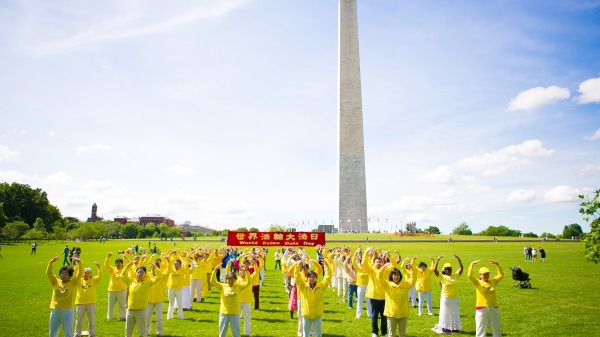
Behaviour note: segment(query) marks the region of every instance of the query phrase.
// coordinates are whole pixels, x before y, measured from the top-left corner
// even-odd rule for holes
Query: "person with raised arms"
[[[84,269],[83,276],[78,283],[76,301],[75,299],[76,309],[76,321],[75,336],[80,337],[82,333],[84,319],[87,314],[88,322],[88,332],[90,337],[96,337],[95,331],[96,299],[96,294],[97,286],[101,279],[102,275],[102,270],[100,265],[98,262],[94,262],[98,270],[97,276],[92,276],[92,269],[88,267]]]
[[[59,260],[58,255],[50,260],[46,269],[46,273],[52,288],[52,295],[50,305],[51,311],[49,325],[49,337],[57,337],[61,326],[65,337],[73,337],[74,311],[74,301],[77,290],[77,285],[79,281],[82,263],[80,259],[74,257],[73,261],[78,265],[75,269],[69,266],[60,267],[58,279],[53,273],[53,263]]]
[[[476,337],[485,337],[488,325],[491,327],[493,337],[501,337],[500,316],[496,293],[496,287],[504,275],[502,269],[497,261],[491,260],[488,262],[496,266],[497,273],[495,277],[490,279],[490,270],[486,267],[479,268],[479,279],[473,275],[473,270],[475,265],[481,262],[481,259],[471,262],[468,271],[468,277],[474,285],[476,290],[476,311],[475,315],[476,333]]]

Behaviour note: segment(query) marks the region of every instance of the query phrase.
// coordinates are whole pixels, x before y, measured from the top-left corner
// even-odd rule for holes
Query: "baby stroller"
[[[524,289],[525,288],[532,288],[530,281],[529,274],[524,272],[520,269],[521,268],[517,266],[515,267],[510,267],[510,268],[512,272],[512,276],[513,280],[518,281],[520,282],[512,287]]]

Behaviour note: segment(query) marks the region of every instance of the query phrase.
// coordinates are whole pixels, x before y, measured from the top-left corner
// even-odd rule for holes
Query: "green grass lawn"
[[[599,286],[600,266],[586,262],[583,257],[583,244],[570,242],[435,242],[419,242],[409,239],[405,240],[386,234],[374,235],[370,234],[340,235],[327,236],[328,240],[357,240],[363,242],[347,242],[350,247],[373,245],[383,249],[397,250],[406,257],[415,255],[429,263],[429,257],[446,256],[441,262],[456,262],[450,257],[454,252],[461,257],[466,267],[459,288],[464,335],[474,335],[474,315],[475,291],[465,274],[468,264],[475,259],[497,259],[505,271],[505,277],[498,287],[503,336],[600,336],[600,301]],[[35,256],[30,255],[30,245],[26,243],[13,245],[3,244],[0,265],[0,336],[43,336],[48,334],[49,306],[51,290],[45,271],[48,261],[58,254],[61,258],[54,266],[57,273],[62,259],[61,252],[65,242],[40,242]],[[252,312],[252,335],[259,337],[296,336],[297,320],[290,320],[287,308],[287,297],[282,285],[282,273],[273,271],[273,248],[266,263],[268,270],[261,292],[261,310]],[[213,291],[203,303],[193,303],[194,310],[185,312],[185,320],[164,321],[165,336],[218,336],[218,320],[219,296]],[[370,336],[370,320],[364,315],[359,320],[331,290],[327,292],[322,335],[335,337],[348,336]],[[82,247],[83,266],[92,266],[95,274],[94,260],[103,263],[107,253],[126,249],[134,243],[147,246],[147,240],[133,241],[112,241],[104,243],[67,243]],[[124,322],[106,320],[108,279],[105,275],[99,286],[97,310],[97,333],[100,337],[124,335]],[[408,336],[435,336],[431,329],[439,318],[419,315],[413,308],[408,323]],[[517,289],[512,286],[518,282],[512,280],[509,267],[519,265],[532,279],[533,289]],[[545,263],[524,262],[522,250],[526,244],[546,249],[548,257]],[[176,248],[195,245],[222,246],[222,242],[176,241]],[[434,280],[433,292],[434,314],[439,312],[440,285]],[[173,248],[172,242],[158,242],[159,249]],[[309,248],[308,253],[315,257],[314,250]],[[331,241],[330,246],[344,244]]]

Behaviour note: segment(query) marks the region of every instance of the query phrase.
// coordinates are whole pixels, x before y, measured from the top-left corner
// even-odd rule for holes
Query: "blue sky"
[[[186,221],[215,228],[266,227],[271,223],[296,226],[302,230],[337,221],[337,0],[206,0],[171,3],[156,1],[98,1],[94,3],[2,1],[0,9],[0,181],[26,183],[46,191],[64,215],[87,219],[94,201],[105,218],[163,213],[179,223]],[[600,184],[600,1],[426,1],[358,0],[368,205],[371,229],[394,230],[413,220],[421,228],[436,226],[446,233],[464,221],[476,232],[491,226],[506,226],[524,231],[560,233],[565,225],[579,223],[588,230],[578,211],[578,194],[591,194]]]

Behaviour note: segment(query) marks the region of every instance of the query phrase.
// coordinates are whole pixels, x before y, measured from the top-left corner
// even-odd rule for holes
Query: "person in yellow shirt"
[[[420,262],[415,272],[417,280],[416,283],[416,290],[418,294],[418,315],[422,316],[423,304],[426,298],[427,303],[428,315],[433,317],[432,306],[432,291],[431,276],[433,273],[433,264],[431,268],[427,268],[427,264],[424,262]],[[411,264],[413,265],[417,257],[415,256]],[[433,263],[434,260],[431,256],[430,259]]]
[[[468,270],[468,277],[474,285],[476,289],[476,311],[475,315],[476,329],[476,337],[485,337],[488,325],[490,325],[492,331],[493,337],[501,337],[500,317],[496,295],[496,287],[504,275],[502,269],[496,260],[491,260],[488,262],[496,266],[497,272],[496,276],[490,280],[490,270],[486,267],[479,268],[479,280],[473,274],[473,267],[482,260],[476,260],[471,263]]]
[[[458,292],[458,280],[463,271],[463,266],[459,257],[454,254],[453,257],[458,261],[459,267],[455,273],[452,273],[452,263],[444,263],[441,273],[437,271],[438,261],[444,257],[440,255],[433,265],[435,275],[437,276],[442,286],[440,304],[439,322],[432,329],[435,333],[448,334],[454,332],[458,332],[462,330],[462,325],[460,317],[460,300]]]
[[[146,321],[147,317],[147,311],[150,288],[161,278],[162,274],[157,266],[151,263],[152,271],[154,276],[146,277],[147,272],[145,266],[140,266],[136,268],[136,277],[132,279],[128,275],[128,269],[135,265],[132,260],[124,269],[122,273],[124,278],[124,282],[128,285],[129,294],[128,299],[128,305],[126,317],[126,337],[132,337],[136,324],[140,337],[147,337],[148,334]]]
[[[378,321],[381,316],[381,335],[387,335],[387,319],[384,313],[385,305],[385,293],[379,281],[379,275],[382,271],[382,257],[376,255],[375,249],[372,247],[368,247],[365,251],[362,258],[362,268],[369,276],[369,281],[365,295],[367,300],[371,302],[371,321],[372,337],[377,337],[379,333]]]
[[[110,320],[113,316],[115,304],[118,304],[118,312],[119,320],[125,320],[126,315],[127,287],[123,280],[121,273],[123,267],[123,263],[125,256],[123,253],[122,258],[116,258],[114,267],[109,264],[109,260],[112,256],[112,252],[109,252],[105,260],[104,265],[105,269],[109,275],[108,296],[108,304],[107,319]]]
[[[102,276],[102,270],[98,262],[94,262],[98,270],[97,276],[92,276],[92,268],[85,268],[83,272],[83,276],[78,283],[77,294],[75,301],[76,307],[76,321],[75,336],[80,337],[82,333],[84,319],[87,313],[88,323],[88,331],[90,337],[95,337],[95,325],[96,303],[96,295],[97,285],[100,281]]]
[[[219,337],[226,337],[228,328],[230,325],[232,336],[235,337],[241,337],[240,330],[240,314],[241,310],[240,301],[240,297],[243,291],[253,284],[250,282],[238,282],[235,273],[231,272],[226,275],[226,279],[227,283],[222,283],[217,280],[216,275],[222,266],[216,266],[211,274],[211,283],[220,293],[220,300],[219,333]]]
[[[168,294],[169,305],[167,313],[167,320],[174,318],[175,301],[177,301],[178,319],[184,319],[183,305],[183,285],[185,273],[187,272],[185,268],[182,268],[182,261],[179,259],[175,259],[173,263],[170,263],[169,255],[164,257],[168,262],[168,272],[167,270],[168,277],[166,286]],[[177,253],[173,251],[169,254],[174,257]]]
[[[369,281],[369,277],[362,267],[362,262],[361,247],[359,247],[352,258],[352,266],[357,274],[356,278],[357,292],[356,318],[360,318],[362,315],[363,307],[363,303]],[[371,303],[368,299],[366,302],[367,316],[371,318]]]
[[[385,293],[385,303],[384,314],[387,319],[387,330],[390,337],[398,336],[405,337],[406,333],[408,318],[410,312],[408,304],[408,292],[417,280],[414,274],[414,269],[411,264],[406,264],[407,260],[403,261],[402,265],[406,265],[409,275],[408,279],[403,280],[403,276],[400,270],[394,267],[397,265],[391,258],[389,263],[384,266],[379,274],[379,280]],[[394,334],[398,328],[398,335]],[[388,252],[385,257],[390,257]]]
[[[301,261],[297,261],[290,270],[294,270],[294,277],[302,309],[303,329],[303,337],[310,337],[312,329],[315,337],[322,337],[322,319],[324,311],[324,301],[325,293],[332,277],[332,266],[328,260],[324,260],[325,271],[325,275],[321,282],[318,282],[316,272],[311,269],[306,276],[306,280],[304,280],[300,266]],[[314,264],[318,262],[313,260]]]
[[[243,316],[244,324],[244,333],[247,337],[251,335],[251,304],[253,300],[252,287],[248,287],[241,291],[240,296],[240,307],[241,311],[240,316],[240,322]],[[260,275],[255,271],[251,274],[248,270],[254,261],[247,260],[242,264],[240,265],[238,275],[240,283],[249,283],[253,284]],[[231,267],[233,266],[234,260],[230,260],[226,268],[227,273],[231,272]]]
[[[194,302],[202,302],[203,297],[202,294],[202,280],[206,274],[205,271],[205,266],[207,263],[207,255],[202,255],[199,253],[195,253],[194,258],[191,264],[191,274],[190,295]]]
[[[77,285],[80,278],[80,273],[82,262],[76,257],[72,258],[77,264],[76,270],[69,266],[63,266],[59,271],[59,279],[54,275],[52,269],[52,264],[60,258],[57,256],[50,260],[46,269],[46,273],[53,290],[50,305],[51,312],[49,326],[49,337],[57,337],[61,326],[65,337],[73,337],[73,327],[74,319],[73,304],[77,290]]]
[[[149,335],[150,333],[153,313],[155,312],[156,316],[156,332],[157,336],[162,336],[163,330],[163,312],[166,289],[166,277],[161,277],[155,284],[150,287],[150,291],[148,301],[146,325],[146,330]],[[161,264],[162,260],[158,257],[155,261],[156,268],[160,270],[162,274],[166,274],[167,268],[166,264]]]

